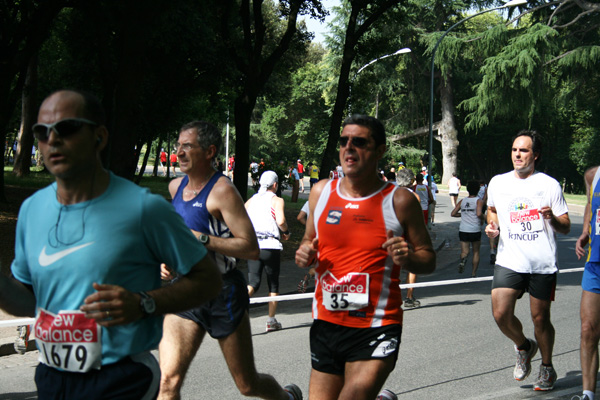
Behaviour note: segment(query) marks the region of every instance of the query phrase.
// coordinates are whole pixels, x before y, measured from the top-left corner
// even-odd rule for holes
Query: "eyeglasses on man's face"
[[[195,148],[198,148],[202,146],[198,145],[194,145],[190,143],[177,143],[175,148],[176,152],[179,152],[180,150],[186,153]]]
[[[350,143],[355,147],[360,149],[364,149],[368,144],[369,143],[368,138],[360,137],[356,137],[340,136],[339,141],[340,147],[345,147]]]
[[[93,126],[98,126],[97,123],[87,119],[81,118],[67,118],[50,124],[38,123],[32,126],[32,132],[39,142],[47,142],[52,130],[61,138],[66,138],[73,135],[81,130],[82,126],[86,124]]]

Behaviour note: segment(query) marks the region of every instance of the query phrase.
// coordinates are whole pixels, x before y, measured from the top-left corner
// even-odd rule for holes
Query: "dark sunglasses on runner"
[[[346,147],[351,139],[351,142],[353,146],[357,148],[362,149],[366,147],[368,143],[368,139],[367,138],[359,137],[352,137],[352,138],[345,136],[341,136],[339,139],[339,143],[341,147]]]
[[[51,124],[38,123],[32,126],[32,130],[34,135],[40,142],[44,142],[48,141],[51,131],[54,130],[59,137],[66,138],[78,132],[82,128],[85,123],[96,127],[98,124],[90,120],[82,118],[67,118],[69,119],[64,119]]]

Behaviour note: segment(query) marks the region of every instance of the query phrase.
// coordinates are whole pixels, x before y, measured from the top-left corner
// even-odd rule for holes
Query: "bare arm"
[[[495,207],[488,207],[487,218],[487,225],[485,229],[485,232],[488,237],[496,237],[500,234],[499,225],[497,211]]]
[[[210,257],[206,255],[201,261],[194,265],[188,274],[181,276],[175,283],[147,292],[155,300],[156,308],[155,314],[159,315],[181,311],[196,307],[216,297],[220,291],[222,283],[220,272]],[[140,305],[141,296],[120,286],[94,283],[93,286],[96,292],[86,298],[80,310],[85,312],[88,318],[95,319],[98,324],[106,327],[127,324],[142,318],[143,314]]]
[[[26,285],[15,279],[0,273],[0,308],[13,315],[31,317],[35,316],[36,308],[36,300],[32,290],[29,289]]]
[[[461,207],[461,204],[463,200],[461,199],[457,204],[453,210],[451,212],[451,216],[454,217],[460,217],[461,215],[460,211]]]
[[[298,215],[297,214],[297,219],[301,224],[306,225],[307,221],[307,215],[304,211],[300,211]]]
[[[285,205],[284,199],[280,198],[281,197],[273,196],[272,202],[275,212],[275,216],[276,222],[279,228],[282,232],[282,236],[284,240],[289,240],[290,236],[289,228],[285,216],[284,209]]]
[[[209,212],[218,219],[224,221],[229,228],[234,237],[224,238],[214,236],[210,236],[209,243],[206,245],[207,249],[229,256],[246,259],[258,259],[259,255],[259,248],[255,232],[247,213],[242,199],[238,191],[228,179],[224,177],[218,180],[207,199],[207,207]],[[193,231],[198,238],[201,233]]]
[[[477,199],[476,209],[476,213],[477,217],[481,220],[481,223],[483,223],[483,203],[481,199]]]
[[[545,219],[550,219],[550,224],[555,231],[567,235],[570,231],[570,219],[568,213],[563,214],[559,216],[555,216],[552,211],[548,206],[548,211],[544,208],[541,209],[542,214]]]
[[[585,256],[585,247],[589,243],[590,227],[590,217],[591,211],[590,194],[591,186],[593,179],[598,167],[594,167],[587,170],[584,176],[584,180],[586,187],[586,198],[587,200],[584,212],[583,221],[583,225],[582,232],[580,236],[576,241],[575,252],[579,260]]]
[[[316,231],[314,225],[314,218],[312,217],[307,219],[305,232],[299,247],[296,252],[295,261],[298,266],[302,268],[310,267],[315,260],[317,250],[318,240],[316,237]],[[314,184],[310,192],[309,199],[309,215],[314,215],[313,213],[324,186],[327,184],[328,180],[322,180]]]
[[[410,272],[417,274],[427,274],[433,272],[436,266],[436,255],[433,249],[432,242],[422,217],[422,212],[420,204],[412,194],[406,190],[396,190],[394,197],[394,206],[397,217],[404,229],[404,237],[396,237],[392,236],[392,232],[388,230],[388,240],[383,244],[383,248],[387,249],[395,264],[399,265]]]

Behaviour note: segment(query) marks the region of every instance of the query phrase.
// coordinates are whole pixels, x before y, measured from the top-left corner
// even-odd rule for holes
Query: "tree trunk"
[[[455,123],[454,114],[455,110],[453,100],[452,81],[449,73],[446,78],[442,78],[440,90],[440,96],[442,115],[442,119],[439,128],[439,139],[442,145],[443,165],[443,173],[441,183],[445,185],[457,170],[457,153],[459,142],[457,138],[458,134]],[[433,171],[428,172],[433,174]]]
[[[113,98],[115,121],[111,134],[110,159],[110,168],[114,173],[127,179],[133,180],[137,165],[135,147],[140,137],[140,121],[145,120],[144,112],[139,106],[138,98],[142,97],[145,74],[147,67],[146,49],[152,44],[148,42],[149,32],[152,28],[152,22],[160,10],[153,7],[140,7],[137,2],[130,0],[127,4],[128,8],[122,12],[126,15],[135,15],[135,18],[123,18],[124,23],[120,57],[116,87]]]
[[[235,155],[235,164],[233,174],[233,182],[245,202],[247,198],[248,177],[250,134],[250,125],[252,112],[256,103],[257,94],[249,94],[245,93],[236,99],[234,110],[236,132]]]
[[[0,143],[6,143],[6,133],[19,95],[21,94],[29,61],[38,50],[48,34],[52,22],[64,5],[65,0],[47,0],[34,5],[30,2],[1,2],[0,7],[0,14],[4,16],[3,31],[7,35],[0,35],[0,46],[3,50],[0,54]],[[0,202],[6,202],[4,190],[4,174],[0,174]],[[21,18],[8,20],[7,16],[16,15],[15,8],[20,12]],[[0,157],[4,166],[4,151]]]
[[[346,104],[350,91],[350,85],[349,76],[352,64],[356,54],[356,46],[358,41],[367,30],[391,7],[397,4],[399,0],[388,0],[374,6],[371,1],[350,1],[351,5],[351,9],[345,36],[342,63],[340,68],[336,98],[332,114],[327,143],[321,163],[319,175],[320,179],[328,178],[330,171],[337,165],[338,157],[337,147],[340,134],[340,129],[346,108]],[[365,18],[362,14],[368,8],[370,8],[369,16]],[[362,23],[358,24],[359,19]]]
[[[22,103],[21,124],[18,141],[17,152],[15,159],[13,172],[19,177],[27,176],[30,172],[33,144],[34,146],[34,138],[32,132],[32,127],[37,120],[37,108],[38,108],[36,95],[37,91],[37,55],[31,58],[28,66],[24,86],[22,92]]]
[[[139,184],[144,174],[151,151],[151,148],[153,139],[149,138],[147,143],[146,144],[146,150],[140,170],[138,175],[135,180],[135,184]],[[154,173],[156,173],[156,162],[154,168]],[[137,151],[141,151],[142,147],[143,146],[139,146],[139,150]]]

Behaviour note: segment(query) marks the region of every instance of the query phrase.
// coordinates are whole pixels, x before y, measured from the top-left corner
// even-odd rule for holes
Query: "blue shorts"
[[[174,314],[180,317],[193,321],[200,325],[212,338],[217,339],[223,338],[232,334],[237,328],[242,321],[249,307],[249,299],[246,279],[239,269],[234,269],[229,272],[222,275],[223,284],[222,289],[218,296],[214,299],[197,308]]]
[[[582,286],[583,290],[594,293],[600,294],[600,263],[590,262],[586,262],[584,272],[582,278]]]
[[[321,372],[343,376],[346,362],[393,357],[395,365],[398,355],[402,330],[402,325],[394,324],[376,328],[357,328],[347,327],[320,320],[315,320],[310,330],[310,344],[312,364],[312,368]]]
[[[160,370],[157,360],[151,353],[147,352],[125,358],[115,363],[104,365],[98,370],[92,370],[85,373],[68,372],[59,370],[40,363],[37,367],[35,373],[35,381],[38,391],[38,399],[42,400],[51,399],[84,399],[88,400],[117,399],[156,399],[160,382]]]

